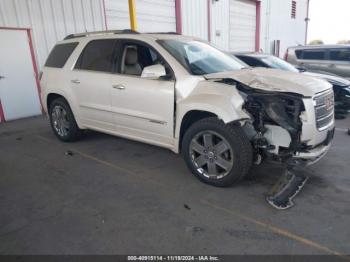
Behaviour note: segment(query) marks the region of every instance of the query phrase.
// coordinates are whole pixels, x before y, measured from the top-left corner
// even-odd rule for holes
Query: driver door
[[[132,40],[122,40],[119,45],[116,72],[111,76],[112,83],[111,98],[113,118],[117,132],[131,138],[162,145],[168,147],[173,144],[174,116],[174,95],[175,81],[169,66],[168,70],[169,74],[169,78],[153,79],[141,78],[142,71],[145,67],[160,63],[167,66],[165,62],[155,50],[147,44],[140,41]]]

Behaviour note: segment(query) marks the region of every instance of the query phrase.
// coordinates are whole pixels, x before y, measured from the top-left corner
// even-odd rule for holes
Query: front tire
[[[71,109],[69,105],[64,98],[57,98],[50,104],[49,109],[49,113],[50,123],[53,131],[57,138],[64,142],[70,142],[78,140],[80,137],[82,132],[79,128],[77,124]]]
[[[252,160],[253,156],[252,149],[250,142],[239,125],[233,124],[226,124],[215,117],[211,117],[200,120],[192,125],[185,133],[182,143],[182,152],[187,165],[194,175],[202,181],[213,186],[223,187],[227,187],[242,180],[247,174],[252,164]]]

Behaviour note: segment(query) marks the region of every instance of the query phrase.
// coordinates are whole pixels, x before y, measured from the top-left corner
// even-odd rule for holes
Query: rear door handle
[[[76,79],[75,80],[71,80],[71,83],[78,84],[80,84],[80,81]]]
[[[0,80],[5,78],[5,76],[0,76]]]
[[[116,85],[111,86],[115,89],[122,90],[126,89],[125,88],[125,86],[120,84],[118,84]]]
[[[335,66],[335,64],[331,64],[327,67],[334,68]]]

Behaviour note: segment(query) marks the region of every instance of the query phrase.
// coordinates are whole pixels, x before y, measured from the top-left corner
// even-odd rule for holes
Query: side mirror
[[[155,64],[157,65],[153,65],[145,67],[142,72],[141,77],[141,78],[150,79],[158,79],[162,77],[166,76],[166,71],[164,66],[160,64]]]

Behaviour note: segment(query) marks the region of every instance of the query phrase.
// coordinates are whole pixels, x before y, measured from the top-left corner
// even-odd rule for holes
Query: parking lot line
[[[305,246],[311,247],[320,251],[346,259],[346,260],[350,260],[350,257],[348,257],[344,254],[310,240],[279,227],[262,221],[239,212],[234,211],[234,210],[219,206],[215,204],[203,199],[198,199],[200,203],[215,209],[220,210],[229,214],[256,225],[262,227],[275,233],[282,236],[300,243]],[[98,163],[102,165],[106,166],[115,170],[121,171],[134,176],[138,176],[138,174],[123,167],[121,167],[112,163],[98,158],[92,155],[83,152],[79,150],[74,150],[74,152],[78,154],[84,158]],[[142,176],[142,178],[152,183],[156,184],[174,192],[177,193],[176,191],[164,184],[156,180]],[[54,143],[53,141],[41,135],[37,135],[36,137],[48,143]]]
[[[95,157],[89,154],[87,154],[79,150],[75,149],[74,148],[74,152],[80,155],[85,158],[96,162],[102,165],[108,166],[109,167],[115,170],[123,172],[129,174],[133,176],[138,176],[139,178],[139,175],[134,172],[131,171],[127,168],[119,166],[115,164]],[[142,179],[147,180],[152,183],[158,185],[158,186],[167,187],[166,185],[159,182],[159,181],[142,176]],[[38,138],[44,141],[49,143],[53,143],[53,141],[43,136],[39,135],[37,135]]]
[[[282,236],[283,236],[296,241],[306,246],[308,246],[314,248],[332,255],[338,256],[343,258],[350,261],[350,257],[347,257],[346,255],[339,252],[333,250],[327,247],[310,240],[307,239],[284,229],[277,227],[273,225],[251,217],[227,208],[219,206],[210,202],[206,200],[201,199],[200,202],[206,205],[216,209],[222,211],[249,222],[262,227]]]

